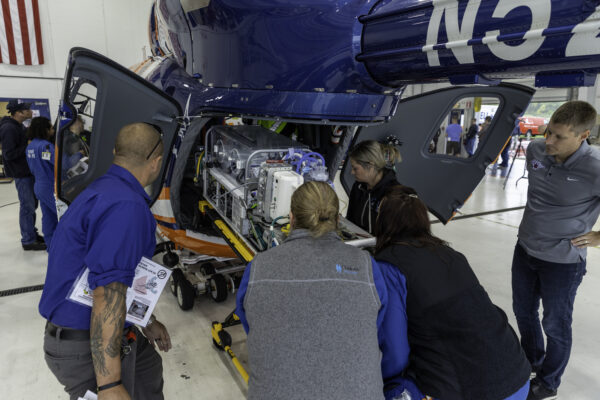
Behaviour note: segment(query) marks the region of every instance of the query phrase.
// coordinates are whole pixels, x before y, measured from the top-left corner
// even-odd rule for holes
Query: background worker
[[[451,248],[447,243],[431,234],[427,208],[412,188],[397,185],[390,188],[382,200],[375,230],[377,241],[375,256],[388,290],[388,305],[403,303],[386,313],[382,325],[392,324],[398,319],[408,321],[408,339],[410,347],[410,362],[403,375],[414,379],[418,387],[423,393],[436,399],[449,400],[477,399],[498,400],[524,400],[528,394],[530,366],[514,332],[508,323],[506,314],[492,303],[464,256]]]
[[[55,150],[53,142],[54,140],[54,129],[49,119],[42,117],[37,117],[32,119],[31,123],[27,131],[27,138],[30,142],[26,149],[26,157],[28,166],[35,179],[34,188],[35,195],[39,201],[42,212],[42,230],[46,245],[49,249],[58,221],[54,193],[54,161]]]
[[[447,143],[446,154],[455,156],[459,156],[461,151],[461,143],[462,127],[458,123],[458,118],[454,115],[451,120],[453,122],[446,127]]]
[[[469,157],[471,157],[475,154],[477,136],[479,128],[477,124],[477,120],[474,118],[472,118],[471,123],[464,140],[465,149]]]
[[[491,124],[492,118],[492,116],[486,116],[483,123],[481,125],[479,131],[479,135],[478,133],[481,142],[481,137],[486,134],[487,131]]]
[[[437,129],[436,132],[433,137],[432,140],[429,145],[428,152],[431,153],[436,154],[437,152],[437,148],[439,137],[441,133],[441,127]]]
[[[84,156],[89,156],[89,147],[88,143],[89,139],[84,134],[84,123],[82,118],[79,114],[74,120],[65,133],[63,137],[63,141],[65,144],[65,148],[69,151],[70,155],[77,152]]]
[[[90,390],[98,392],[98,399],[163,399],[162,360],[154,348],[155,343],[160,350],[168,351],[171,346],[167,330],[161,323],[155,320],[142,330],[144,337],[135,326],[125,323],[126,308],[125,303],[127,287],[132,285],[135,269],[142,256],[152,258],[154,252],[156,223],[148,205],[150,200],[144,189],[158,177],[162,165],[163,144],[159,133],[147,123],[125,125],[118,134],[114,148],[115,160],[107,173],[90,184],[72,203],[58,224],[49,253],[48,270],[39,308],[40,313],[47,321],[44,339],[44,348],[46,363],[73,400]],[[74,282],[86,267],[90,270],[88,282],[93,294],[93,308],[87,307],[67,300],[67,296]],[[122,343],[128,343],[132,351],[122,350]],[[132,342],[125,336],[132,333],[138,338]]]
[[[526,159],[529,183],[526,206],[520,226],[512,264],[513,308],[521,335],[521,344],[537,375],[532,381],[530,399],[554,399],[570,355],[572,340],[572,314],[576,292],[586,272],[587,247],[600,245],[600,232],[591,231],[600,213],[600,153],[588,145],[586,141],[596,121],[596,110],[589,104],[582,101],[570,101],[559,107],[552,116],[546,130],[546,138],[533,141],[528,145]],[[538,313],[540,299],[544,310],[541,327]],[[542,327],[547,341],[545,348]]]
[[[520,128],[519,121],[517,120],[510,137],[500,153],[499,157],[493,165],[492,164],[491,175],[496,176],[499,168],[501,172],[500,175],[502,177],[506,177],[508,173],[509,165],[509,152],[512,146],[513,138],[518,137],[520,133]],[[500,157],[503,161],[499,162]]]
[[[394,357],[381,359],[379,336],[384,335],[379,327],[386,309],[387,292],[377,265],[366,251],[344,244],[336,233],[338,221],[339,204],[337,196],[331,187],[323,182],[310,181],[300,186],[292,195],[290,218],[292,230],[284,243],[258,255],[247,267],[238,291],[236,312],[248,334],[247,342],[250,371],[248,399],[384,399],[382,375],[398,377],[394,390],[400,393],[411,386],[400,375],[408,362],[408,349],[406,339],[406,325],[399,321],[385,351],[395,352]]]
[[[395,163],[401,161],[400,151],[392,144],[383,144],[376,141],[364,141],[357,144],[349,153],[352,174],[356,180],[351,189],[346,217],[350,221],[368,232],[372,233],[377,215],[379,201],[389,186],[398,184],[395,173]]]
[[[11,100],[6,107],[10,114],[0,119],[0,141],[5,172],[5,176],[14,178],[20,204],[19,213],[19,222],[21,234],[21,242],[24,250],[46,250],[46,245],[43,238],[38,234],[35,226],[37,202],[34,192],[34,179],[27,164],[25,152],[27,141],[23,122],[31,118],[30,103],[26,103],[19,100]]]
[[[68,179],[67,171],[76,165],[81,158],[89,156],[89,146],[83,141],[82,134],[84,126],[81,116],[77,116],[67,130],[64,131],[62,142],[63,149],[62,164],[62,171],[64,180]]]

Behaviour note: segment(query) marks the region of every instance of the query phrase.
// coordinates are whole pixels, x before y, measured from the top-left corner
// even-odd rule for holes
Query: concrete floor
[[[244,399],[245,387],[224,354],[213,349],[210,331],[211,321],[224,319],[234,306],[233,295],[225,303],[217,304],[205,297],[199,298],[191,311],[185,312],[179,309],[175,298],[166,288],[154,314],[170,329],[174,349],[163,355],[165,386],[165,398]],[[36,292],[0,297],[0,342],[0,378],[1,398],[20,399],[64,399],[68,397],[45,365],[42,350],[43,327],[45,322],[38,314],[37,307],[41,292]],[[511,307],[510,266],[518,227],[523,211],[518,210],[452,221],[447,226],[433,224],[434,233],[451,243],[453,247],[465,254],[493,301],[507,312],[511,325],[516,326]],[[597,311],[600,307],[600,275],[596,269],[600,264],[600,248],[589,249],[588,271],[576,298],[573,329],[574,341],[571,359],[559,390],[560,398],[572,400],[597,400],[600,396],[600,362],[598,358],[600,351],[600,321]],[[18,222],[18,203],[14,184],[0,184],[0,291],[44,283],[46,263],[46,252],[24,252],[20,246]],[[506,189],[502,191],[502,180],[496,177],[486,176],[461,211],[464,215],[525,205],[527,181],[522,179],[515,188],[515,180],[523,170],[522,161],[516,167]],[[234,340],[233,348],[244,362],[246,358],[244,335],[240,326],[230,329]]]

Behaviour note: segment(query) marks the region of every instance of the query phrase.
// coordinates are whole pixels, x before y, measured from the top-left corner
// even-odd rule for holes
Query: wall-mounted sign
[[[49,99],[23,98],[18,98],[22,102],[31,103],[32,117],[36,117],[41,116],[51,119],[50,112],[49,103]],[[6,108],[8,102],[16,98],[8,98],[0,97],[0,117],[11,115]],[[28,125],[29,121],[25,121],[25,125]]]

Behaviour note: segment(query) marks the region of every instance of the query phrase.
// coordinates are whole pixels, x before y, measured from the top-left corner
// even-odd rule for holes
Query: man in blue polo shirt
[[[446,153],[450,155],[459,156],[461,151],[461,141],[462,127],[458,124],[458,120],[456,117],[452,117],[452,123],[446,127],[447,140],[447,144]]]
[[[586,140],[596,121],[596,110],[589,104],[582,101],[570,101],[558,108],[549,121],[546,139],[533,141],[528,145],[526,158],[529,182],[527,203],[519,230],[512,267],[513,307],[521,336],[521,344],[536,374],[531,383],[528,400],[554,399],[570,355],[572,340],[571,332],[573,305],[577,289],[586,271],[586,247],[600,245],[600,232],[591,231],[600,213],[600,152],[588,145]],[[547,341],[546,348],[538,314],[540,299],[544,310],[542,324]]]
[[[147,123],[137,123],[123,127],[116,138],[114,163],[105,175],[97,179],[78,195],[58,224],[50,247],[47,276],[39,307],[40,314],[47,320],[44,342],[45,359],[50,369],[72,398],[76,399],[88,390],[99,391],[99,398],[131,399],[163,399],[162,361],[154,347],[155,343],[163,351],[170,349],[170,339],[165,327],[153,318],[148,326],[142,330],[145,337],[136,328],[125,322],[125,303],[127,287],[131,286],[135,269],[142,256],[152,258],[155,247],[155,222],[148,205],[150,200],[144,189],[158,177],[162,162],[163,146],[159,133]],[[93,308],[89,308],[66,299],[78,275],[87,267],[90,271],[88,282],[93,292]]]

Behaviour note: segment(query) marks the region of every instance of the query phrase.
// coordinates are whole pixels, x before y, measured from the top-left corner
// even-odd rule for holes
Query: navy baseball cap
[[[19,99],[14,99],[9,101],[6,107],[7,110],[12,114],[16,113],[17,111],[28,110],[30,109],[31,105],[31,103],[26,103]]]

